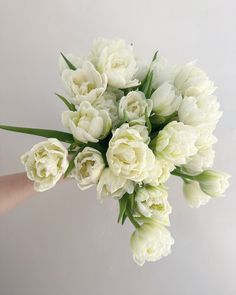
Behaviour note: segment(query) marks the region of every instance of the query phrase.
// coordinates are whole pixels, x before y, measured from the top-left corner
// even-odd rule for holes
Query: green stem
[[[126,214],[130,220],[130,221],[134,226],[136,229],[140,227],[139,223],[138,223],[132,215],[129,208],[127,206],[126,208]]]
[[[77,152],[75,151],[68,151],[69,156],[70,155],[73,155]]]
[[[192,175],[185,174],[179,171],[181,170],[178,169],[176,169],[172,171],[171,174],[177,176],[181,177],[182,178],[190,179],[191,180],[195,180],[195,176],[190,176]]]

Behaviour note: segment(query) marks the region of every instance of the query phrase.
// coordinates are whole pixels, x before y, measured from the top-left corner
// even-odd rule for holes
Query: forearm
[[[26,173],[19,173],[17,174],[8,175],[4,176],[0,176],[0,213],[2,213],[14,207],[23,200],[28,198],[35,192],[33,186],[33,182],[28,179],[26,175]]]

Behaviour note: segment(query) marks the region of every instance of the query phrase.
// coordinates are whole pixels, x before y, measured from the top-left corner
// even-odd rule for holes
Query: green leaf
[[[64,174],[64,178],[66,178],[73,169],[75,167],[74,160],[80,151],[81,152],[84,148],[85,146],[82,147],[78,149],[79,150],[74,153],[76,154],[74,154],[69,162],[69,165],[67,169]]]
[[[77,151],[68,150],[68,154],[70,155],[74,155],[76,152]]]
[[[139,88],[140,91],[144,92],[145,86],[148,78],[150,74],[150,70],[149,69],[146,75]]]
[[[129,219],[134,226],[135,228],[139,228],[140,226],[140,225],[137,221],[135,217],[133,216],[133,212],[131,212],[130,207],[130,205],[127,205],[126,208],[126,214]]]
[[[124,212],[121,223],[123,225],[124,224],[127,217],[126,212]]]
[[[139,86],[140,88],[140,83],[139,85],[127,88],[120,88],[121,91],[123,91],[125,97],[129,92],[138,90]]]
[[[152,61],[152,63],[156,60],[158,52],[160,51],[158,49],[154,54]]]
[[[72,143],[71,143],[69,147],[66,149],[69,151],[73,151],[74,153],[74,151],[80,144],[81,143],[74,142]]]
[[[145,77],[140,86],[140,90],[145,93],[149,89],[150,81],[150,76],[154,75],[153,74],[152,68],[152,64],[153,64],[157,57],[158,51],[156,51],[154,55],[151,63],[150,64],[149,68]],[[152,80],[152,78],[151,76],[151,80]],[[149,98],[148,95],[147,98]],[[149,90],[150,91],[153,89]]]
[[[150,86],[150,81],[152,81],[153,72],[151,71],[150,73],[150,70],[145,81],[143,85],[142,90],[144,93],[147,99],[148,98],[150,98],[147,96]]]
[[[107,168],[109,166],[107,160],[106,156],[107,148],[107,147],[102,144],[102,141],[100,141],[96,143],[90,142],[87,143],[86,146],[91,147],[99,151],[102,155],[102,157]]]
[[[132,212],[134,208],[135,196],[133,192],[132,194],[130,194],[129,198],[130,204],[130,208]]]
[[[153,75],[153,71],[151,71],[149,79],[147,85],[147,89],[145,94],[146,96],[146,98],[150,98],[152,93],[152,85]]]
[[[63,58],[65,61],[69,68],[69,69],[74,70],[78,69],[65,57],[65,56],[62,52],[60,53]]]
[[[125,213],[128,199],[128,193],[125,193],[121,199],[119,201],[119,210],[118,223],[122,220]]]
[[[125,97],[130,91],[129,89],[131,88],[126,88],[125,89],[121,89],[123,92]]]
[[[135,198],[134,197],[134,193],[131,194],[125,193],[121,199],[120,198],[119,203],[120,209],[118,219],[118,224],[121,220],[122,225],[123,225],[125,221],[128,216],[127,212],[133,212]]]
[[[56,93],[55,94],[61,101],[62,99],[62,101],[68,108],[68,109],[72,111],[76,111],[76,109],[74,105],[72,104],[64,97],[63,96]]]
[[[174,113],[168,116],[163,116],[157,115],[155,114],[150,117],[150,120],[153,128],[159,131],[161,130],[168,124],[172,121],[178,121],[178,112],[174,112]]]
[[[64,174],[64,178],[66,178],[73,169],[75,167],[74,160],[77,155],[77,153],[75,153],[69,162],[68,168],[67,169]]]
[[[146,97],[146,98],[150,98],[152,90],[152,83],[153,75],[153,71],[151,71],[145,83],[143,91]]]
[[[15,132],[22,133],[39,136],[49,138],[55,138],[63,142],[69,143],[73,143],[74,141],[72,134],[65,132],[53,130],[43,129],[30,128],[20,127],[10,126],[4,125],[0,125],[0,129],[2,129]]]
[[[146,107],[145,114],[145,118],[148,131],[149,135],[150,134],[152,130],[152,126],[148,115],[147,109]]]

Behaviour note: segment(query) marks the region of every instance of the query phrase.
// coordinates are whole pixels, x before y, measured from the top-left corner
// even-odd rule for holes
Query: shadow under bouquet
[[[217,97],[213,95],[215,87],[204,72],[192,62],[181,66],[173,66],[156,52],[150,64],[134,55],[133,45],[127,45],[123,39],[96,39],[91,50],[86,56],[78,57],[71,54],[65,55],[61,53],[59,60],[60,75],[67,95],[55,94],[68,108],[62,114],[62,123],[68,132],[0,125],[1,129],[40,136],[48,139],[33,146],[31,150],[20,158],[25,166],[28,178],[33,181],[35,190],[41,192],[52,188],[62,177],[73,177],[81,190],[85,190],[96,184],[98,200],[102,201],[110,197],[119,202],[118,222],[122,224],[128,219],[135,227],[130,243],[135,262],[142,266],[145,261],[155,261],[169,254],[174,241],[167,227],[170,225],[169,216],[172,210],[168,200],[167,188],[165,184],[171,175],[182,178],[184,196],[189,206],[195,208],[207,203],[210,199],[222,196],[229,185],[228,181],[229,175],[212,169],[215,154],[212,146],[217,140],[213,133],[221,114]]]

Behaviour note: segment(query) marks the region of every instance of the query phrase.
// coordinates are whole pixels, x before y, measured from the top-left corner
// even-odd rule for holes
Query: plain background
[[[173,178],[170,182],[170,201],[173,207],[171,232],[176,241],[170,256],[158,262],[146,264],[141,269],[133,262],[129,245],[129,239],[133,229],[129,223],[122,227],[116,223],[118,210],[116,201],[108,201],[101,205],[96,199],[96,194],[94,188],[82,193],[73,182],[64,183],[47,192],[35,196],[8,213],[0,217],[0,295],[62,295],[87,294],[106,295],[110,294],[191,295],[203,294],[214,295],[236,295],[236,204],[234,179],[231,180],[231,185],[226,198],[214,199],[206,206],[196,210],[188,208],[183,199],[180,179]],[[110,37],[121,37],[135,44],[136,54],[150,59],[156,48],[173,63],[183,63],[196,59],[218,86],[217,92],[224,114],[216,131],[219,141],[215,148],[217,153],[214,167],[235,174],[236,131],[235,127],[236,99],[235,91],[236,71],[236,34],[235,1],[223,0],[138,1],[50,0],[14,0],[6,1],[0,0],[0,122],[14,125],[58,129],[62,129],[60,115],[64,108],[61,102],[52,94],[56,91],[63,92],[58,73],[57,62],[59,52],[81,54],[88,52],[94,38],[99,36]],[[34,137],[0,131],[0,175],[24,170],[18,157],[42,139]]]

